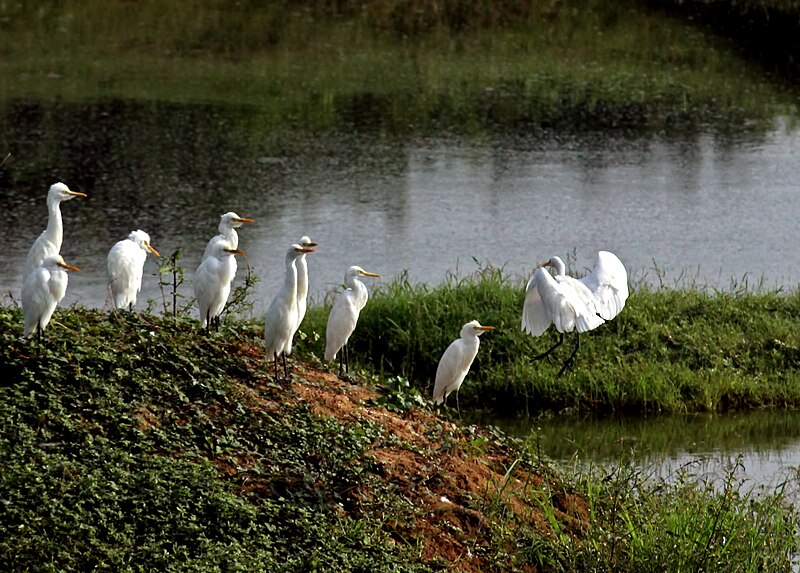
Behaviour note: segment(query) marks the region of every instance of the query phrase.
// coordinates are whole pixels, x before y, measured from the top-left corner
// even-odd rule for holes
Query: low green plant
[[[162,310],[165,315],[171,315],[175,317],[184,312],[188,309],[190,303],[186,303],[179,305],[179,300],[186,298],[179,292],[185,281],[184,269],[179,263],[183,256],[182,249],[177,249],[168,256],[159,260],[159,287],[161,292],[162,304]],[[148,309],[152,312],[152,307]]]

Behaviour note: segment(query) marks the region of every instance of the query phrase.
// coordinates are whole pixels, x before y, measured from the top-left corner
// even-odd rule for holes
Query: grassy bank
[[[648,0],[648,5],[657,6],[681,16],[694,23],[714,30],[720,34],[731,39],[745,56],[757,61],[768,71],[796,83],[800,77],[800,68],[797,63],[800,50],[797,38],[800,33],[800,4],[792,0],[743,0],[735,2],[714,2],[710,0]]]
[[[722,129],[747,124],[751,129],[795,107],[795,97],[765,79],[761,70],[744,63],[724,40],[635,2],[512,3],[515,8],[497,3],[424,3],[412,9],[405,2],[279,3],[231,5],[213,0],[205,0],[188,10],[179,2],[73,2],[8,3],[0,5],[0,30],[4,38],[0,70],[0,100],[32,99],[82,101],[105,99],[156,100],[170,102],[216,102],[250,106],[254,124],[263,130],[292,128],[484,131],[489,128],[543,129],[691,129],[712,124]]]
[[[558,340],[552,331],[536,339],[520,331],[520,318],[525,284],[492,268],[471,277],[451,280],[435,288],[400,281],[377,290],[362,313],[358,327],[351,340],[351,355],[373,368],[405,376],[423,392],[429,395],[439,358],[449,343],[457,337],[461,325],[471,319],[496,326],[497,330],[482,338],[482,346],[473,369],[461,391],[461,407],[488,408],[502,414],[537,412],[543,410],[610,413],[715,412],[761,407],[800,407],[800,337],[795,326],[800,315],[800,295],[771,292],[710,293],[697,290],[654,289],[642,286],[635,289],[621,315],[581,338],[581,346],[572,372],[555,377],[573,344],[570,336],[551,361],[530,361]],[[303,330],[324,334],[327,310],[311,309]],[[321,355],[322,341],[302,347]]]
[[[292,382],[275,384],[263,359],[259,325],[225,321],[221,333],[202,336],[193,321],[144,315],[114,315],[77,308],[59,310],[49,328],[46,349],[19,339],[20,310],[3,307],[0,311],[0,485],[4,532],[0,539],[0,568],[5,571],[438,571],[652,571],[655,562],[664,570],[745,571],[790,571],[799,518],[789,504],[790,483],[758,494],[740,491],[733,472],[718,483],[699,483],[679,475],[670,483],[649,483],[627,462],[599,475],[559,470],[537,455],[535,446],[512,441],[493,430],[457,426],[433,413],[408,389],[345,383],[309,363],[297,364]]]

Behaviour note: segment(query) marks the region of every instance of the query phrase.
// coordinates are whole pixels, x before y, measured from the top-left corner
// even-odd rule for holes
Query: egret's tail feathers
[[[576,325],[578,332],[586,332],[595,328],[596,328],[606,321],[600,316],[596,314],[586,314],[576,317]]]

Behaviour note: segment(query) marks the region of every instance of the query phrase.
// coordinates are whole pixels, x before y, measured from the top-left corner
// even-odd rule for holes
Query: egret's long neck
[[[470,349],[474,349],[477,353],[480,343],[479,337],[475,334],[472,333],[462,338],[462,339],[466,348]]]
[[[566,268],[565,264],[561,258],[556,256],[551,259],[551,264],[555,271],[555,276],[564,276],[566,273]]]
[[[298,300],[305,300],[308,293],[308,268],[305,253],[297,261],[296,265],[297,271],[297,292]]]
[[[286,270],[284,282],[284,290],[287,296],[287,303],[290,309],[296,310],[297,306],[297,276],[296,259],[292,257],[293,258],[287,258],[286,265]]]
[[[220,225],[219,229],[220,233],[227,241],[231,243],[231,249],[238,249],[238,234],[235,228],[231,227],[227,225]]]
[[[367,302],[369,296],[367,287],[357,277],[353,277],[353,280],[347,285],[353,290],[359,309],[363,309]]]
[[[62,217],[60,209],[60,200],[48,201],[48,208],[49,212],[48,223],[46,228],[44,234],[48,242],[52,243],[56,248],[56,252],[59,252],[63,241],[63,226]]]

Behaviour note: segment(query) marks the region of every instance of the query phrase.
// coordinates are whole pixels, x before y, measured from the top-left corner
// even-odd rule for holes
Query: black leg
[[[561,376],[565,371],[573,362],[580,345],[579,338],[579,333],[576,329],[575,334],[575,344],[574,348],[572,352],[556,376]]]
[[[564,335],[563,331],[560,335],[558,342],[545,352],[536,356],[531,359],[533,360],[538,360],[546,357],[563,343],[564,339]]]
[[[349,374],[349,348],[347,343],[343,346],[343,351],[345,355],[345,372],[348,376]]]
[[[289,373],[288,375],[287,361],[286,355],[285,351],[282,355],[283,359],[284,379],[284,380],[289,381]]]
[[[279,360],[277,352],[275,352],[274,355],[275,378],[275,382],[278,382],[279,379],[278,374],[278,360]]]
[[[456,390],[456,397],[457,407],[457,411],[459,418],[460,419],[461,419],[459,401],[458,397],[459,395],[459,389]]]

